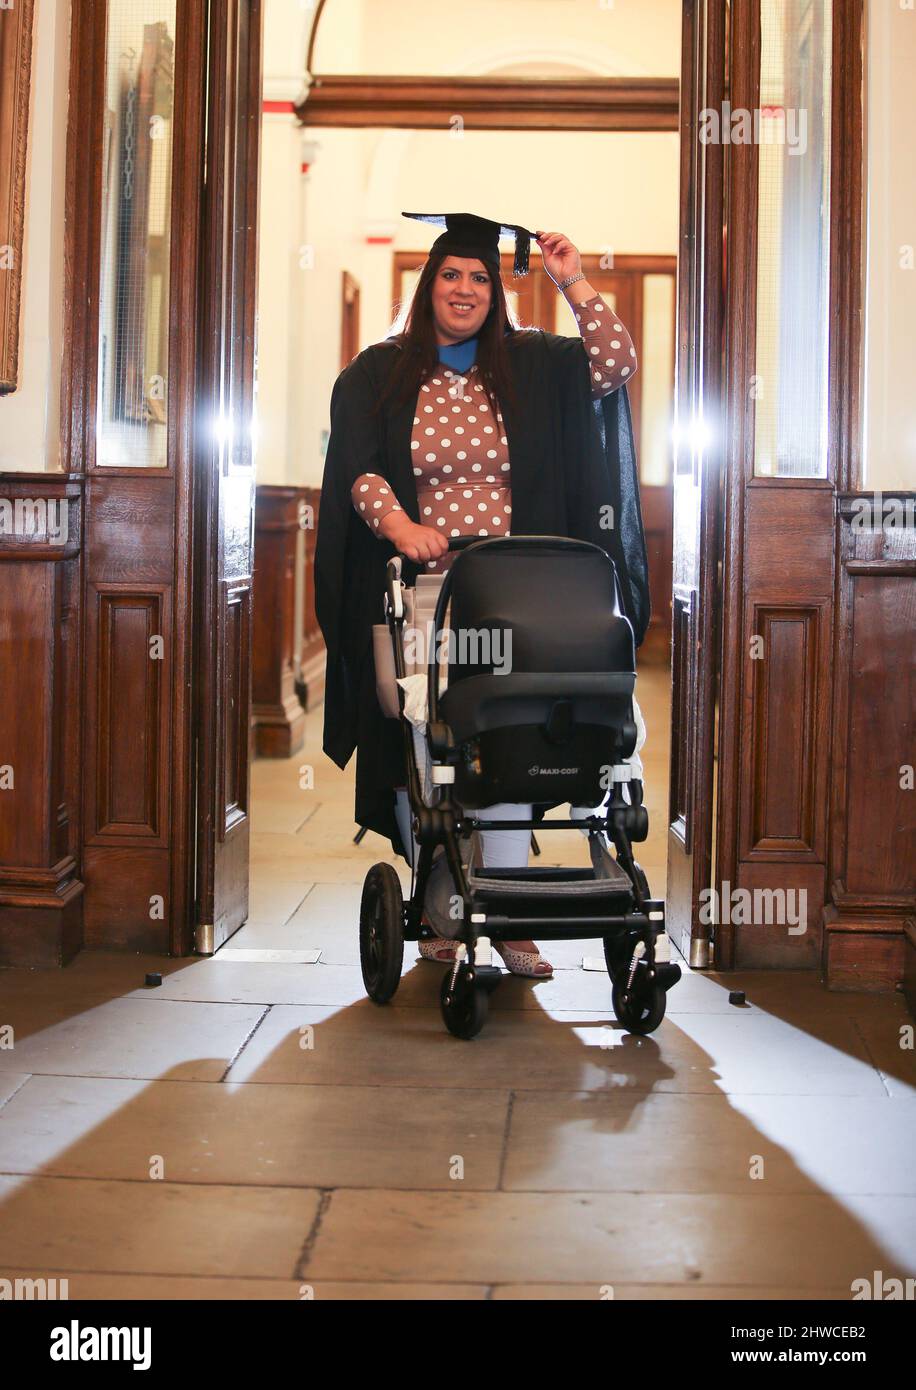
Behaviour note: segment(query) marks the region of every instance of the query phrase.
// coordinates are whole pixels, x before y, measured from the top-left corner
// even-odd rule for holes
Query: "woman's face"
[[[448,256],[443,261],[432,283],[431,300],[438,342],[443,345],[456,342],[477,334],[484,324],[492,302],[493,290],[489,273],[480,260]]]

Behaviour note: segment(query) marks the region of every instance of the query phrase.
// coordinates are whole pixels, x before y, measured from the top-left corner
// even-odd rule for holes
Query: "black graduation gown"
[[[376,697],[371,625],[383,621],[386,564],[395,547],[371,531],[352,506],[351,486],[364,471],[385,476],[410,518],[420,521],[410,444],[416,405],[374,410],[400,347],[391,339],[362,351],[337,379],[331,398],[331,428],[321,493],[315,563],[316,614],[328,648],[323,750],[343,769],[357,748],[355,820],[389,838],[396,853],[404,853],[394,813],[394,787],[405,783],[403,738],[398,721],[384,718]],[[512,533],[563,535],[596,543],[608,552],[617,566],[626,611],[639,645],[649,621],[648,573],[630,411],[625,387],[595,401],[591,397],[589,364],[580,339],[534,330],[512,332],[507,343],[518,405],[502,403],[511,467]],[[404,559],[403,577],[409,585],[421,567]]]

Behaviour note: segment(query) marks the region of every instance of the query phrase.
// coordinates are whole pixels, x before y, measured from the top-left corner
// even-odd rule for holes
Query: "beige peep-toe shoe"
[[[551,978],[553,974],[553,966],[541,956],[539,952],[524,951],[510,947],[503,943],[494,942],[493,946],[502,958],[510,973],[526,978],[543,979]]]

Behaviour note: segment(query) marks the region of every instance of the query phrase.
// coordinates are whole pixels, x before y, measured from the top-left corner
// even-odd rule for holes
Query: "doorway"
[[[257,758],[252,768],[252,919],[261,929],[272,906],[280,870],[301,887],[330,871],[320,853],[332,838],[337,849],[373,860],[390,856],[390,846],[370,831],[352,852],[352,790],[320,752],[321,689],[316,670],[309,551],[312,530],[297,531],[296,515],[317,512],[331,386],[346,356],[382,338],[412,289],[427,246],[416,224],[400,218],[402,208],[451,207],[458,187],[467,205],[533,225],[559,226],[578,244],[588,280],[629,327],[641,365],[629,388],[640,466],[643,515],[650,558],[653,620],[639,659],[638,692],[650,731],[644,755],[651,837],[640,854],[656,892],[664,894],[669,784],[673,425],[679,181],[677,94],[681,56],[680,0],[653,5],[653,25],[632,13],[609,19],[589,3],[561,6],[577,31],[564,58],[547,5],[538,4],[523,32],[501,34],[474,67],[463,61],[433,85],[402,74],[444,65],[428,20],[400,24],[389,6],[384,26],[367,13],[360,42],[334,28],[332,0],[309,26],[310,89],[304,101],[283,101],[282,72],[271,70],[272,26],[282,14],[267,7],[259,300],[259,477],[253,646],[257,663],[267,623],[257,600],[261,568],[274,636],[278,632],[274,600],[285,572],[290,638],[274,647],[274,715],[291,732],[280,759]],[[529,276],[513,281],[510,256],[504,257],[504,284],[520,323],[567,335],[577,331],[572,312],[545,273],[535,247]],[[283,689],[300,691],[306,719],[282,714]],[[349,56],[361,47],[372,54],[373,78],[360,79]],[[547,837],[558,854],[580,848],[577,835]],[[349,870],[356,883],[365,867],[354,857]],[[287,542],[277,540],[280,514],[286,516]],[[290,895],[280,893],[278,911],[286,911]],[[290,346],[298,384],[291,388]]]

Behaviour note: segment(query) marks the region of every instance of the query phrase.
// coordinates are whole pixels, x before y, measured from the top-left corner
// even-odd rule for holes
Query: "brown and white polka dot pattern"
[[[575,306],[576,318],[590,362],[592,394],[595,399],[619,389],[636,371],[636,353],[628,331],[599,295]]]
[[[356,509],[373,530],[378,530],[381,519],[390,512],[403,510],[385,478],[380,475],[368,472],[361,475],[351,489],[351,498]]]
[[[416,484],[420,524],[436,528],[449,537],[472,534],[482,536],[509,534],[512,514],[508,441],[501,411],[493,415],[475,364],[463,375],[440,365],[419,391],[411,443],[412,467]],[[635,355],[628,332],[598,296],[575,307],[584,347],[591,361],[592,394],[596,399],[621,386],[635,369]],[[386,479],[367,472],[359,477],[350,492],[357,511],[376,533],[383,518],[393,510],[403,510]],[[450,553],[426,565],[433,573],[445,571],[455,556]]]
[[[501,411],[494,416],[475,365],[463,375],[443,367],[420,388],[412,438],[413,465],[421,524],[435,527],[448,537],[472,534],[483,536],[509,534],[511,518],[508,441]],[[443,572],[455,557],[447,555],[426,565],[431,572]]]

